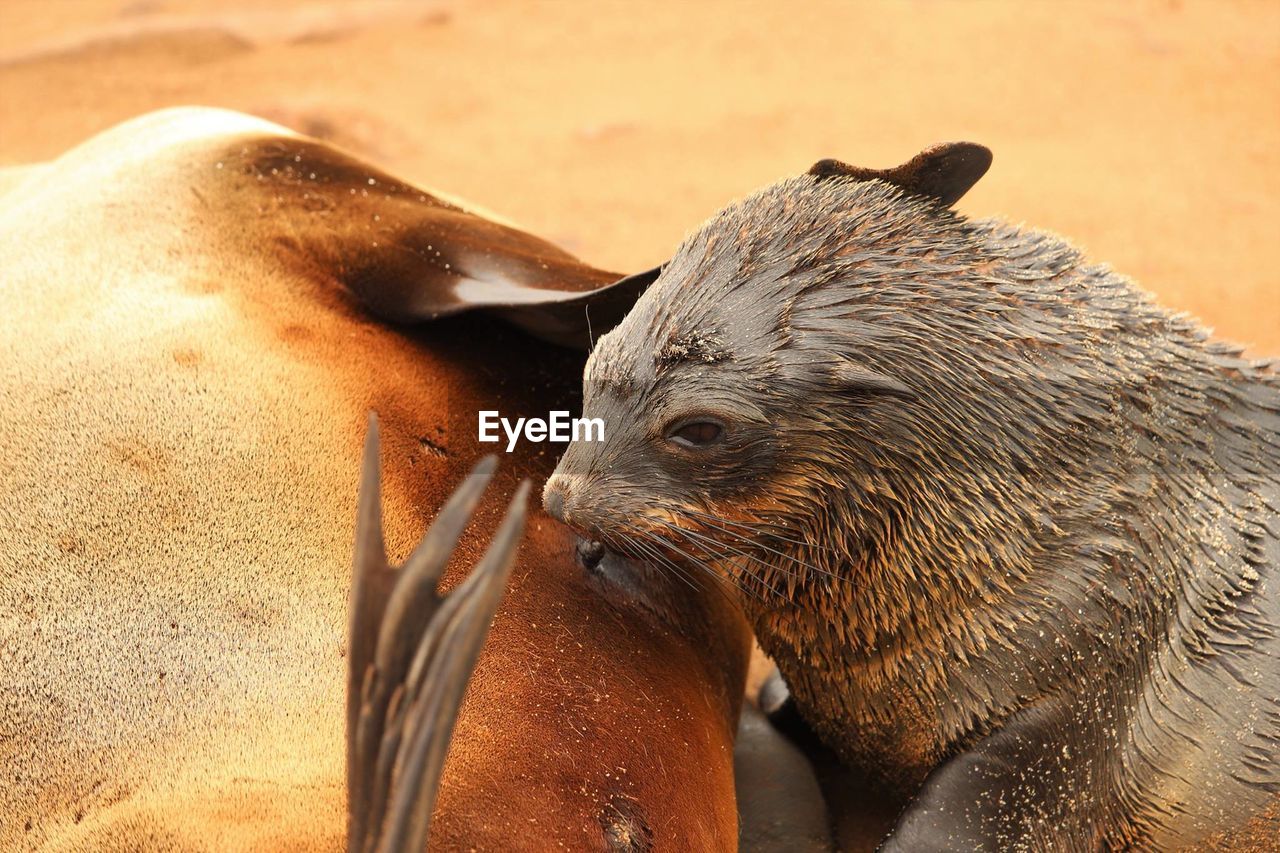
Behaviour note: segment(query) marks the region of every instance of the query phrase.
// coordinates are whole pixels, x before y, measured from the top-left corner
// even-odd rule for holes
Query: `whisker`
[[[740,606],[739,600],[728,590],[741,591],[741,588],[728,579],[704,566],[697,566],[713,578],[712,588],[727,602],[732,606],[736,608]],[[689,574],[687,569],[664,555],[652,544],[637,543],[642,545],[653,561],[657,562],[659,566],[671,569],[681,576],[693,587],[692,581],[688,580]]]
[[[718,546],[726,549],[733,554],[757,563],[769,569],[775,568],[751,553],[727,544],[693,530],[675,525],[667,525],[670,529],[683,536],[696,538],[701,544],[703,548],[709,551],[713,549],[709,546]],[[784,573],[793,574],[785,569],[777,568]],[[721,558],[728,555],[720,554]]]
[[[679,578],[692,589],[696,590],[697,588],[685,568],[667,559],[651,545],[641,541],[634,541],[630,543],[637,553],[633,556],[646,561],[657,561],[661,567],[672,569]],[[639,529],[627,527],[631,532],[636,534],[643,533]]]
[[[661,550],[652,543],[633,538],[628,544],[637,550],[641,559],[657,561],[661,566],[675,570],[692,586],[687,568],[672,560],[661,552]],[[635,525],[624,523],[623,527],[633,536],[638,536],[661,543],[648,531]]]
[[[838,555],[842,554],[841,550],[832,547],[787,537],[773,531],[778,526],[767,522],[762,522],[757,525],[735,521],[696,510],[683,507],[680,512],[709,521],[740,528],[757,535],[767,536],[772,539],[811,549],[825,551]]]
[[[735,583],[731,580],[685,551],[678,551],[682,557],[721,583],[729,587],[752,595],[762,602],[763,598],[758,591],[749,588],[739,583]],[[675,547],[674,543],[657,535],[651,531],[631,525],[627,525],[630,529],[654,543],[658,546],[655,550]],[[665,556],[660,553],[655,556],[662,563],[675,569],[679,566]]]
[[[664,528],[677,534],[687,536],[691,534],[703,542],[702,548],[714,558],[733,562],[728,559],[728,555],[714,549],[710,546],[726,547],[721,543],[708,537],[703,537],[687,529],[662,521]],[[741,571],[775,596],[781,596],[780,592],[765,580],[764,576],[752,571],[748,566],[748,561],[753,561],[759,563],[767,569],[774,568],[748,554],[735,549],[736,553],[744,558],[740,566]]]
[[[699,522],[695,517],[695,523],[705,523],[727,536],[733,537],[737,541],[745,543],[748,547],[756,547],[789,561],[809,571],[846,583],[847,579],[785,552],[775,549],[735,531],[720,527],[713,522],[708,517]],[[781,571],[787,572],[782,567],[776,567]],[[753,559],[768,565],[758,558]],[[678,510],[677,512],[685,513],[685,510]],[[698,515],[693,512],[689,515]],[[685,531],[687,528],[678,528]]]
[[[743,571],[754,578],[775,595],[782,596],[775,586],[764,581],[765,572],[777,572],[788,578],[801,579],[806,578],[803,573],[781,566],[772,564],[756,555],[685,528],[676,528],[682,535],[691,536],[701,541],[703,548],[710,550],[710,545],[716,545],[728,549],[734,554],[741,558]],[[747,566],[748,561],[761,566],[762,572],[752,572]],[[755,544],[748,541],[748,545]]]

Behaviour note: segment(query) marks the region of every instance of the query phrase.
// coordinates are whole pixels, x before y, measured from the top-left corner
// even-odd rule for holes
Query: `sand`
[[[444,189],[495,209],[598,265],[629,272],[661,262],[685,233],[723,203],[829,155],[867,166],[893,165],[932,141],[963,138],[987,143],[997,155],[992,171],[958,207],[969,215],[1000,215],[1061,233],[1134,279],[1169,306],[1191,312],[1259,355],[1280,354],[1280,275],[1272,259],[1280,217],[1280,5],[1258,2],[1021,3],[1017,2],[813,4],[489,2],[215,3],[6,0],[0,28],[0,167],[46,160],[101,129],[147,110],[184,103],[223,106],[258,114],[345,145],[413,181]]]

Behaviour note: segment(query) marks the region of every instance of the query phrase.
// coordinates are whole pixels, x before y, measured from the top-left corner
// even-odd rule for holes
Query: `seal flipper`
[[[286,219],[291,227],[288,238],[275,240],[278,249],[328,273],[375,317],[395,323],[414,323],[475,310],[490,310],[539,337],[561,345],[588,348],[591,329],[598,335],[616,325],[657,274],[657,269],[626,277],[590,266],[553,244],[481,212],[466,209],[443,195],[417,188],[324,143],[282,135],[262,137],[226,156],[233,173],[245,172],[256,178],[248,187],[271,212],[275,230]]]
[[[1102,735],[1080,708],[1058,696],[1019,711],[994,732],[953,757],[932,772],[880,850],[926,853],[934,850],[1053,849],[1065,839],[1095,838],[1097,828],[1107,824],[1104,813],[1112,767]]]
[[[309,295],[332,301],[333,288],[379,319],[399,323],[415,323],[469,311],[490,311],[546,341],[586,349],[592,329],[598,336],[619,322],[658,271],[625,277],[587,265],[569,253],[486,212],[402,180],[333,146],[248,115],[210,108],[175,108],[148,114],[100,134],[57,160],[58,181],[0,179],[8,205],[34,203],[73,208],[85,204],[84,184],[105,195],[96,202],[134,211],[144,222],[156,214],[134,210],[140,198],[160,197],[190,208],[182,214],[202,233],[195,245],[216,246],[221,254],[248,263],[265,259],[301,270],[300,281],[336,284]],[[167,181],[179,181],[186,194],[163,192]],[[276,293],[255,296],[270,308],[279,305]],[[55,202],[48,193],[66,194]]]
[[[357,518],[351,610],[347,712],[348,794],[348,852],[424,849],[438,787],[459,705],[500,599],[522,535],[529,487],[527,480],[518,489],[482,560],[462,584],[442,598],[435,587],[495,468],[494,456],[484,458],[444,505],[418,547],[399,570],[387,564],[382,533],[377,420],[371,417],[364,457]]]

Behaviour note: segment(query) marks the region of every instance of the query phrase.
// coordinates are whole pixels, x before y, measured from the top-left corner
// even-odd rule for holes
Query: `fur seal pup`
[[[828,160],[728,207],[686,240],[624,321],[599,341],[585,369],[584,416],[606,420],[605,441],[571,444],[543,493],[550,513],[620,550],[660,547],[682,569],[698,564],[733,582],[764,648],[777,661],[805,718],[841,756],[911,799],[884,847],[904,850],[1170,848],[1221,842],[1244,830],[1273,839],[1280,783],[1280,380],[1273,365],[1247,360],[1188,318],[1164,311],[1122,278],[1051,235],[999,222],[970,220],[948,209],[987,170],[991,154],[980,145],[938,145],[897,169],[875,172]]]

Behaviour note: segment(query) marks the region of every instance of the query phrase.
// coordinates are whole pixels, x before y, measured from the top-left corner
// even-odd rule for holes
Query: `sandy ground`
[[[1280,277],[1274,260],[1280,221],[1280,3],[1136,3],[912,2],[819,4],[536,2],[517,0],[414,2],[164,2],[149,0],[6,0],[0,10],[0,166],[44,160],[127,116],[164,106],[197,103],[250,111],[346,145],[414,181],[438,187],[498,210],[599,265],[630,272],[662,260],[684,233],[726,201],[829,155],[871,167],[895,164],[933,141],[962,138],[983,142],[997,153],[993,170],[959,206],[970,215],[1001,215],[1060,232],[1135,279],[1170,306],[1190,311],[1259,354],[1280,354]]]

